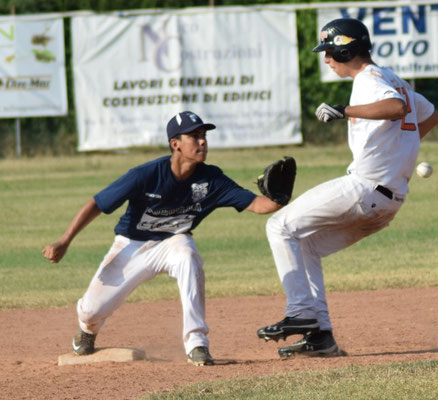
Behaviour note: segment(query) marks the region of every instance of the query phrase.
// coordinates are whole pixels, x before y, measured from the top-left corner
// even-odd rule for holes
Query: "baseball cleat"
[[[97,334],[89,334],[83,331],[79,328],[78,333],[74,336],[72,344],[73,350],[76,355],[88,355],[94,353],[95,349],[94,345]]]
[[[188,355],[188,362],[196,366],[213,365],[214,365],[214,360],[210,354],[208,348],[204,346],[199,346],[201,347],[195,347]]]
[[[293,317],[287,317],[278,323],[261,328],[257,332],[258,337],[267,340],[265,341],[273,340],[278,341],[280,338],[285,340],[287,336],[298,334],[305,334],[319,331],[319,327],[317,319],[305,319]]]
[[[278,351],[280,357],[285,358],[293,356],[296,354],[304,354],[310,356],[332,356],[341,354],[340,350],[335,340],[331,331],[320,331],[318,332],[308,333],[300,340],[291,345],[292,346],[281,347]]]

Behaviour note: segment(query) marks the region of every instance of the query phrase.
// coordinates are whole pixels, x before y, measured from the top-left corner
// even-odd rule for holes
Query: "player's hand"
[[[57,263],[62,259],[66,252],[68,248],[68,244],[61,242],[55,242],[54,244],[48,245],[42,250],[42,253],[44,257],[48,259],[52,263]]]
[[[326,123],[336,119],[341,119],[345,118],[345,110],[346,106],[340,105],[331,105],[324,103],[323,103],[316,109],[315,114],[319,120]]]

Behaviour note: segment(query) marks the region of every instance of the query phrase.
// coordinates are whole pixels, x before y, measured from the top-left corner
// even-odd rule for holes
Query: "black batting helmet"
[[[347,62],[353,59],[356,55],[369,53],[371,49],[370,35],[366,26],[359,20],[351,18],[340,18],[330,22],[323,27],[320,34],[320,44],[314,48],[312,52],[317,52],[324,51],[328,49],[332,49],[332,56],[335,61],[343,63]]]

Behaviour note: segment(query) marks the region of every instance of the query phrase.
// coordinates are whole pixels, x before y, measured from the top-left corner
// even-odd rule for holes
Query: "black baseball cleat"
[[[313,356],[332,356],[341,354],[340,350],[333,336],[332,331],[320,331],[318,332],[308,333],[300,340],[290,346],[282,347],[278,350],[280,357],[285,358],[290,357],[297,353]]]
[[[212,356],[210,355],[208,347],[204,346],[198,346],[200,347],[195,347],[188,355],[188,362],[196,366],[213,365],[214,365],[214,360]]]
[[[317,319],[305,319],[293,317],[287,317],[281,321],[280,321],[275,324],[260,328],[257,332],[258,337],[266,340],[267,341],[272,339],[276,341],[280,339],[286,339],[287,336],[298,334],[305,334],[319,331],[319,325]]]
[[[94,353],[95,349],[95,344],[96,334],[89,334],[83,331],[79,328],[78,333],[74,336],[72,344],[73,350],[76,355],[88,355]]]

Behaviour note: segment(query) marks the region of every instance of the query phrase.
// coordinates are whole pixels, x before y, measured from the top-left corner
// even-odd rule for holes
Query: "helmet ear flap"
[[[347,49],[341,49],[340,52],[341,57],[344,59],[348,59],[350,56],[350,51]]]
[[[348,57],[350,53],[348,49],[342,49],[340,52],[342,57]]]
[[[343,63],[350,61],[354,57],[349,49],[343,48],[345,49],[341,49],[334,52],[333,55],[334,60],[338,62]]]
[[[345,63],[350,61],[356,56],[358,52],[355,48],[344,48],[337,51],[333,54],[333,58],[338,62]]]

